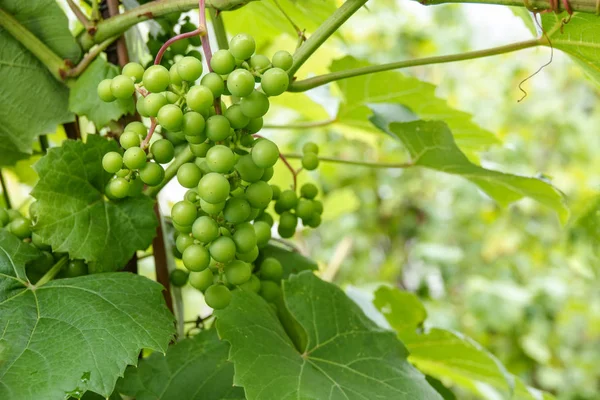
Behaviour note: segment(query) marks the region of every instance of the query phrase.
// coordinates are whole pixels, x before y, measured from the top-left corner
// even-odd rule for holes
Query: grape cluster
[[[195,159],[180,166],[177,171],[177,181],[188,190],[182,200],[173,205],[171,212],[172,223],[178,233],[175,247],[186,269],[173,271],[171,281],[174,286],[182,286],[189,280],[190,284],[204,293],[207,304],[216,309],[228,306],[231,296],[230,290],[239,287],[257,292],[271,300],[277,295],[282,274],[282,265],[274,258],[259,259],[259,250],[269,243],[274,218],[265,210],[275,201],[274,209],[279,216],[279,234],[286,239],[294,235],[299,219],[307,226],[316,227],[321,223],[322,203],[315,199],[318,191],[315,185],[305,184],[298,195],[295,189],[283,190],[268,183],[274,173],[274,167],[280,157],[278,146],[273,142],[257,135],[263,125],[263,117],[269,109],[269,97],[279,95],[287,90],[289,83],[287,71],[292,65],[292,57],[287,51],[279,51],[270,59],[255,52],[256,46],[253,37],[241,33],[231,40],[229,50],[217,50],[210,60],[211,72],[203,74],[203,64],[198,58],[189,56],[177,57],[169,69],[162,65],[153,65],[147,68],[135,63],[126,64],[120,76],[99,83],[98,96],[105,101],[129,97],[138,90],[137,109],[141,116],[150,118],[153,125],[159,126],[163,139],[155,141],[147,152],[139,144],[146,131],[140,123],[129,124],[119,139],[125,153],[111,152],[103,157],[103,167],[107,172],[116,174],[107,187],[107,196],[118,199],[138,193],[137,181],[150,185],[159,185],[165,176],[161,164],[170,162],[174,154],[173,144],[187,143]],[[312,143],[305,146],[303,168],[311,170],[318,166],[318,148]]]

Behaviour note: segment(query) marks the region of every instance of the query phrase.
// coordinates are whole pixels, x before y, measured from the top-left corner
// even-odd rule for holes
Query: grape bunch
[[[130,97],[137,91],[139,95],[136,107],[141,116],[150,118],[152,126],[160,127],[162,138],[156,141],[147,149],[141,139],[148,132],[141,123],[128,124],[119,140],[124,152],[109,152],[103,158],[103,169],[116,175],[106,187],[108,198],[117,199],[138,194],[140,185],[159,185],[164,178],[164,171],[160,165],[172,161],[174,154],[174,144],[186,143],[195,159],[178,167],[177,181],[188,190],[182,200],[174,204],[171,211],[171,219],[177,233],[175,247],[186,269],[173,271],[171,281],[174,286],[182,286],[187,282],[204,293],[207,305],[218,310],[230,304],[231,290],[238,287],[257,292],[270,301],[278,297],[283,268],[275,258],[260,257],[260,249],[268,245],[275,220],[267,210],[274,200],[274,211],[279,215],[279,235],[286,238],[292,237],[300,220],[308,227],[316,227],[321,223],[322,203],[315,198],[319,192],[314,184],[304,184],[298,194],[295,189],[282,190],[268,183],[274,174],[274,167],[280,157],[278,146],[273,142],[257,135],[263,125],[263,117],[270,108],[269,97],[279,95],[287,90],[289,83],[287,71],[292,65],[292,55],[285,51],[279,51],[271,58],[255,53],[255,40],[247,34],[240,34],[231,39],[229,50],[219,50],[213,54],[209,64],[211,71],[203,75],[203,64],[198,58],[189,56],[177,57],[169,69],[162,65],[153,65],[147,68],[135,63],[126,64],[120,76],[100,82],[98,96],[105,101]],[[303,168],[311,171],[318,167],[317,146],[309,142],[304,149]]]

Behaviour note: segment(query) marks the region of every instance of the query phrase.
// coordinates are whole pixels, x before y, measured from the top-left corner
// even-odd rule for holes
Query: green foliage
[[[297,252],[288,250],[274,244],[270,244],[261,249],[261,259],[272,257],[278,260],[283,267],[283,277],[287,279],[290,275],[297,274],[303,271],[314,271],[318,269],[318,265],[315,261],[304,256]]]

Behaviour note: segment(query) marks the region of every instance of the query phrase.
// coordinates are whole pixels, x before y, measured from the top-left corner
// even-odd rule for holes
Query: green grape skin
[[[252,156],[249,154],[240,157],[236,163],[235,168],[238,172],[243,180],[251,183],[259,181],[264,173],[264,169],[257,166],[254,162]]]
[[[242,112],[248,117],[253,119],[262,117],[268,112],[269,108],[269,101],[266,95],[256,90],[254,90],[251,94],[241,99],[240,104]]]
[[[251,120],[242,113],[241,108],[238,104],[234,104],[227,109],[224,113],[224,116],[228,119],[230,123],[232,128],[237,129],[241,129],[247,126],[250,121]]]
[[[314,153],[305,153],[302,158],[301,163],[302,161],[302,165],[305,170],[313,170],[317,169],[319,164],[319,160],[318,156]]]
[[[170,131],[180,131],[182,127],[184,118],[182,110],[177,106],[172,104],[168,104],[159,109],[157,116],[157,120],[160,125],[166,129]]]
[[[169,49],[170,50],[176,55],[180,55],[184,54],[189,46],[189,40],[186,38],[182,39],[180,39],[170,44]]]
[[[277,259],[272,257],[268,257],[263,260],[260,266],[260,277],[262,280],[266,280],[275,282],[279,282],[282,278],[283,274],[283,269],[281,263]]]
[[[16,219],[22,217],[22,215],[18,210],[14,209],[9,209],[8,208],[7,213],[9,217],[9,222],[11,222]]]
[[[175,287],[183,287],[188,282],[189,272],[185,271],[181,269],[176,269],[170,272],[169,278],[171,285]]]
[[[170,67],[169,72],[169,77],[171,84],[171,85],[180,86],[182,85],[183,81],[182,77],[179,75],[177,63],[175,63]]]
[[[139,147],[141,142],[141,140],[138,134],[132,131],[126,131],[121,134],[119,141],[121,145],[124,149],[128,149],[132,147]]]
[[[317,195],[318,193],[318,189],[314,184],[310,183],[305,183],[301,188],[300,192],[302,197],[303,197],[310,200],[314,199]]]
[[[133,178],[129,181],[128,194],[126,194],[130,197],[134,197],[139,196],[142,192],[144,187],[144,183],[140,176]]]
[[[177,175],[177,179],[181,186],[189,189],[197,187],[199,182],[202,177],[202,173],[199,167],[194,163],[185,163],[178,168]]]
[[[255,221],[253,227],[255,232],[256,240],[256,245],[260,248],[266,246],[271,238],[271,226],[268,222],[262,221]]]
[[[182,261],[184,265],[189,271],[193,271],[198,272],[207,269],[210,263],[211,258],[207,249],[203,246],[199,244],[192,244],[186,248],[182,255]]]
[[[267,182],[271,180],[274,175],[275,170],[274,169],[273,167],[269,167],[264,169],[265,171],[263,174],[262,178],[261,176],[261,181]]]
[[[236,258],[243,261],[251,263],[255,261],[258,258],[259,254],[259,250],[257,246],[255,246],[250,252],[244,253],[239,253],[239,251],[236,255]]]
[[[138,134],[140,136],[144,136],[147,134],[147,130],[145,126],[142,122],[138,121],[134,121],[127,124],[124,130],[124,132],[134,132]]]
[[[273,200],[277,200],[280,198],[281,194],[281,190],[279,186],[275,185],[270,185],[272,189],[273,193]]]
[[[315,212],[320,215],[321,214],[323,213],[323,204],[321,201],[317,200],[313,200],[313,207]]]
[[[202,55],[199,51],[195,50],[189,50],[186,54],[186,56],[195,58],[196,59],[200,61],[204,60]],[[194,38],[198,38],[196,35]],[[188,40],[190,39],[189,37]]]
[[[263,181],[258,181],[248,186],[245,191],[247,200],[253,208],[262,209],[267,208],[273,198],[273,191],[270,185]]]
[[[136,103],[136,109],[139,114],[144,117],[150,117],[145,108],[145,104],[144,99],[143,97],[139,97]]]
[[[251,210],[250,204],[246,200],[242,198],[230,198],[226,203],[224,208],[223,213],[225,220],[231,223],[236,224],[243,222],[250,216]]]
[[[144,98],[139,101],[144,101],[144,109],[147,115],[151,117],[157,117],[158,113],[162,107],[168,104],[168,102],[166,98],[163,94],[159,93],[150,93]]]
[[[123,164],[123,157],[117,152],[108,152],[103,156],[102,163],[103,169],[107,172],[113,174],[117,172],[122,168]]]
[[[280,288],[278,284],[269,280],[261,280],[261,286],[259,295],[269,302],[273,302],[279,299],[282,293]]]
[[[271,62],[268,57],[258,54],[257,55],[253,55],[250,59],[250,67],[255,71],[261,72],[271,67]]]
[[[250,134],[254,134],[258,132],[262,129],[264,122],[262,117],[258,117],[260,118],[256,118],[250,119],[249,123],[247,124],[245,128]]]
[[[296,193],[292,190],[284,190],[286,191],[282,191],[277,202],[284,211],[290,210],[296,207],[298,200]]]
[[[107,102],[112,102],[116,99],[111,90],[112,79],[103,79],[99,84],[97,88],[97,92],[98,96],[102,101]]]
[[[161,164],[169,163],[173,159],[174,155],[174,146],[169,140],[165,139],[160,139],[151,144],[150,151],[155,161]]]
[[[229,289],[225,286],[221,284],[214,284],[206,289],[205,294],[205,301],[208,306],[212,308],[217,310],[226,308],[231,302],[232,295]]]
[[[198,192],[202,200],[203,200],[211,204],[215,204],[225,202],[229,194],[230,188],[229,181],[222,174],[211,172],[202,177],[198,185]]]
[[[314,212],[310,217],[304,220],[303,221],[304,224],[312,228],[317,228],[321,223],[321,216],[318,212]]]
[[[115,173],[115,176],[119,177],[126,178],[132,174],[132,171],[126,168],[122,168],[124,169],[121,169]]]
[[[184,251],[190,246],[194,244],[194,239],[188,234],[179,234],[176,239],[175,244],[178,251],[183,254]]]
[[[257,245],[257,236],[254,228],[255,227],[251,226],[246,228],[236,229],[232,237],[235,244],[238,253],[247,253],[252,251]]]
[[[211,171],[221,173],[226,173],[230,172],[233,168],[236,162],[234,153],[230,148],[223,145],[216,145],[210,148],[206,154],[206,161]]]
[[[130,169],[141,169],[146,163],[146,153],[139,147],[131,147],[125,151],[123,157],[123,161],[126,167]]]
[[[134,62],[130,62],[124,66],[122,70],[122,74],[131,78],[134,78],[136,83],[137,83],[141,82],[143,78],[144,70],[143,66],[138,63]]]
[[[205,75],[201,80],[201,85],[210,89],[212,93],[214,98],[216,98],[222,95],[224,91],[225,85],[223,78],[217,73],[212,72]]]
[[[263,75],[261,79],[261,88],[267,96],[276,96],[280,95],[285,92],[288,88],[289,84],[289,77],[287,73],[282,69],[278,68],[273,68],[266,71]]]
[[[214,277],[213,273],[210,268],[205,269],[205,270],[197,272],[191,272],[188,279],[190,285],[198,290],[203,291],[207,289],[212,285],[214,281]]]
[[[212,147],[210,143],[201,143],[199,144],[190,144],[189,146],[191,151],[193,155],[199,158],[204,158],[208,152],[208,150]]]
[[[173,226],[177,232],[184,234],[190,234],[192,226],[190,225],[182,225],[175,222],[173,222]]]
[[[180,77],[184,80],[189,82],[193,82],[197,80],[202,74],[203,70],[203,66],[201,61],[194,57],[190,56],[186,56],[177,62],[177,71]]]
[[[28,218],[20,217],[11,221],[8,226],[9,231],[20,239],[24,239],[30,237],[32,233],[31,228],[31,222]]]
[[[187,136],[196,136],[200,138],[202,143],[206,138],[204,134],[205,128],[206,123],[204,117],[199,113],[193,111],[189,111],[184,114],[183,119],[182,132]]]
[[[273,55],[272,60],[273,67],[279,68],[286,71],[292,67],[293,61],[293,56],[288,52],[283,50],[279,50]]]
[[[200,206],[202,210],[203,211],[210,215],[218,215],[224,209],[225,203],[225,202],[214,204],[209,203],[201,199],[200,202]]]
[[[273,167],[279,158],[279,149],[275,143],[267,139],[261,139],[256,141],[251,151],[252,159],[257,166],[261,168],[266,168]]]
[[[185,136],[185,140],[190,144],[199,144],[203,143],[206,139],[205,137],[199,136]]]
[[[152,65],[144,72],[142,80],[144,86],[149,92],[153,93],[157,93],[165,91],[170,83],[170,75],[168,70],[164,66],[160,65]]]
[[[229,46],[229,50],[234,57],[239,60],[246,60],[250,58],[253,54],[256,49],[256,45],[255,41],[253,37],[247,34],[238,34],[231,39]]]
[[[244,69],[238,69],[230,73],[227,79],[227,88],[232,95],[239,97],[244,97],[250,95],[254,91],[255,81],[254,76],[248,71]]]
[[[239,260],[234,260],[225,266],[224,270],[227,282],[233,285],[240,285],[250,280],[252,273],[252,268],[250,264]]]
[[[39,211],[40,203],[37,201],[32,201],[29,206],[28,209],[29,216],[30,218],[36,220],[39,215]],[[0,220],[2,219],[0,216]]]
[[[259,293],[261,287],[260,280],[254,275],[252,275],[248,281],[239,286],[242,290],[255,293]]]
[[[288,230],[295,229],[297,225],[298,221],[297,216],[288,211],[285,212],[283,212],[280,216],[279,224],[282,228],[283,229]]]
[[[126,179],[122,178],[117,178],[110,181],[107,186],[107,195],[114,197],[112,198],[121,199],[127,197],[129,192],[129,183]]]
[[[195,161],[196,165],[200,168],[203,174],[207,174],[212,172],[208,166],[208,165],[205,159],[203,159],[197,158]]]
[[[251,206],[251,211],[249,216],[248,217],[245,221],[247,222],[251,222],[252,221],[259,215],[262,210],[257,208],[252,208]]]
[[[274,223],[274,220],[270,213],[264,212],[262,212],[255,220],[255,222],[264,222],[270,226],[272,227]]]
[[[184,196],[184,200],[194,203],[195,203],[199,201],[199,196],[197,191],[198,190],[194,188],[187,191]]]
[[[227,50],[222,49],[215,52],[212,56],[210,63],[212,70],[216,73],[220,75],[226,75],[232,72],[236,65],[235,57]]]
[[[231,238],[224,236],[220,236],[212,242],[209,248],[210,255],[215,261],[223,263],[227,263],[233,260],[235,256],[236,252],[236,246],[234,242]]]
[[[309,142],[305,143],[302,149],[303,154],[312,153],[313,153],[316,155],[318,155],[319,151],[319,149],[318,145],[313,142]]]
[[[64,276],[68,278],[72,278],[87,275],[88,273],[88,267],[84,260],[78,259],[70,260],[66,266],[64,270]]]
[[[197,210],[196,206],[192,203],[184,200],[177,203],[173,206],[171,212],[172,220],[176,223],[182,226],[191,226],[197,217]]]
[[[168,104],[176,104],[182,97],[182,96],[173,92],[169,91],[164,91],[163,94],[167,100]]]
[[[140,177],[141,181],[150,186],[156,186],[160,184],[163,180],[165,176],[165,171],[159,164],[150,162],[140,169]]]
[[[280,225],[279,225],[277,230],[280,237],[285,239],[289,239],[292,238],[295,234],[295,229],[287,228]]]
[[[222,141],[226,139],[230,136],[231,132],[231,128],[229,120],[225,116],[221,115],[213,115],[207,119],[206,124],[206,136],[211,140],[217,142]]]
[[[252,147],[255,141],[254,137],[250,134],[243,134],[240,139],[240,144],[245,147],[250,148]],[[244,153],[245,154],[248,152]]]
[[[218,237],[219,233],[219,225],[211,217],[205,216],[201,216],[195,220],[192,226],[192,234],[194,238],[203,243],[210,243]]]
[[[119,75],[113,78],[112,77],[111,87],[111,91],[113,95],[116,99],[125,99],[131,97],[135,91],[135,86],[133,81],[130,77],[123,75]]]
[[[314,209],[312,201],[302,198],[298,201],[296,208],[296,213],[297,217],[302,219],[303,220],[304,220],[310,217],[314,213]]]
[[[32,244],[39,249],[45,251],[51,251],[51,246],[46,243],[45,242],[40,235],[34,232],[33,232],[31,237],[32,241]],[[0,220],[0,222],[0,227],[2,224]]]

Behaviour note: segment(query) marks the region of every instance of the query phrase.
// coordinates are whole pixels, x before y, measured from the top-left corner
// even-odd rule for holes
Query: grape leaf
[[[153,200],[145,196],[135,197],[117,201],[108,201],[104,195],[104,188],[111,176],[103,170],[101,160],[105,153],[118,150],[117,144],[95,135],[89,135],[86,143],[78,141],[65,141],[60,148],[53,148],[35,164],[35,169],[41,177],[31,193],[39,202],[39,216],[34,229],[56,252],[68,252],[71,257],[84,259],[89,263],[90,271],[95,272],[115,271],[121,268],[130,258],[136,250],[147,249],[156,233],[157,222],[153,209]]]
[[[73,116],[68,110],[68,90],[62,83],[58,82],[41,62],[4,29],[0,26],[0,74],[2,78],[0,86],[0,121],[0,166],[12,165],[19,160],[26,158],[31,154],[33,141],[37,136],[55,131],[57,125],[73,120]],[[51,49],[63,58],[76,62],[81,55],[81,51],[69,30],[67,19],[55,0],[7,0],[2,2],[3,10],[13,15],[17,20],[38,37]]]
[[[392,289],[391,287],[381,286],[374,294],[373,304],[386,318],[392,328],[401,335],[405,332],[414,332],[420,326],[421,326],[427,317],[426,309],[414,293]]]
[[[104,79],[112,78],[119,74],[119,67],[109,63],[101,57],[97,57],[94,61],[76,81],[71,87],[71,91],[69,97],[69,109],[73,112],[85,116],[95,124],[98,129],[106,125],[112,120],[117,120],[122,116],[126,114],[133,114],[135,111],[135,106],[133,98],[129,98],[108,103],[101,100],[97,94],[97,85]]]
[[[90,390],[108,397],[112,392],[118,376],[122,375],[127,365],[136,363],[139,350],[148,348],[164,352],[174,332],[172,317],[164,304],[160,285],[143,277],[127,273],[110,273],[55,280],[38,287],[29,283],[25,275],[25,263],[38,257],[39,251],[4,230],[0,230],[0,353],[0,398],[26,400],[64,398],[68,395],[79,397],[86,391]]]
[[[283,297],[290,314],[305,331],[308,339],[306,348],[297,349],[276,316],[270,305],[256,294],[243,291],[234,291],[231,304],[226,308],[216,312],[218,334],[231,344],[230,357],[235,366],[234,384],[244,387],[248,399],[382,399],[442,399],[427,383],[424,377],[406,361],[407,351],[392,333],[376,327],[346,295],[335,285],[322,281],[309,272],[303,272],[283,282]]]
[[[258,266],[264,258],[271,257],[276,258],[282,264],[283,270],[283,277],[286,278],[292,274],[296,274],[302,271],[308,270],[313,271],[318,269],[317,263],[311,259],[308,258],[297,252],[289,250],[273,244],[269,244],[260,250],[259,258],[256,263]]]
[[[503,207],[524,197],[529,197],[556,211],[562,223],[566,222],[569,216],[569,212],[562,193],[550,184],[541,179],[508,174],[483,168],[469,161],[456,145],[450,130],[444,122],[438,121],[417,121],[400,123],[394,122],[392,117],[377,113],[371,120],[374,124],[384,131],[401,140],[409,152],[413,165],[429,168],[438,171],[461,176],[473,182]]]
[[[192,338],[185,339],[170,347],[165,356],[155,352],[149,357],[140,361],[137,367],[128,367],[123,378],[117,382],[117,391],[122,394],[134,397],[138,400],[151,400],[155,399],[168,400],[201,400],[244,399],[244,392],[242,388],[233,387],[233,364],[227,361],[229,347],[227,343],[218,339],[216,330],[203,331]]]
[[[373,113],[369,106],[370,104],[385,103],[402,104],[422,119],[442,120],[446,122],[451,129],[458,147],[469,153],[483,150],[492,145],[499,143],[499,139],[492,133],[480,127],[471,120],[471,115],[453,108],[448,105],[446,101],[435,96],[435,86],[395,71],[388,71],[369,75],[355,77],[338,81],[337,84],[342,92],[343,100],[339,110],[337,119],[341,123],[361,130],[374,131],[374,127],[369,122],[369,118]],[[348,56],[334,62],[330,68],[332,72],[369,66],[366,62]]]

